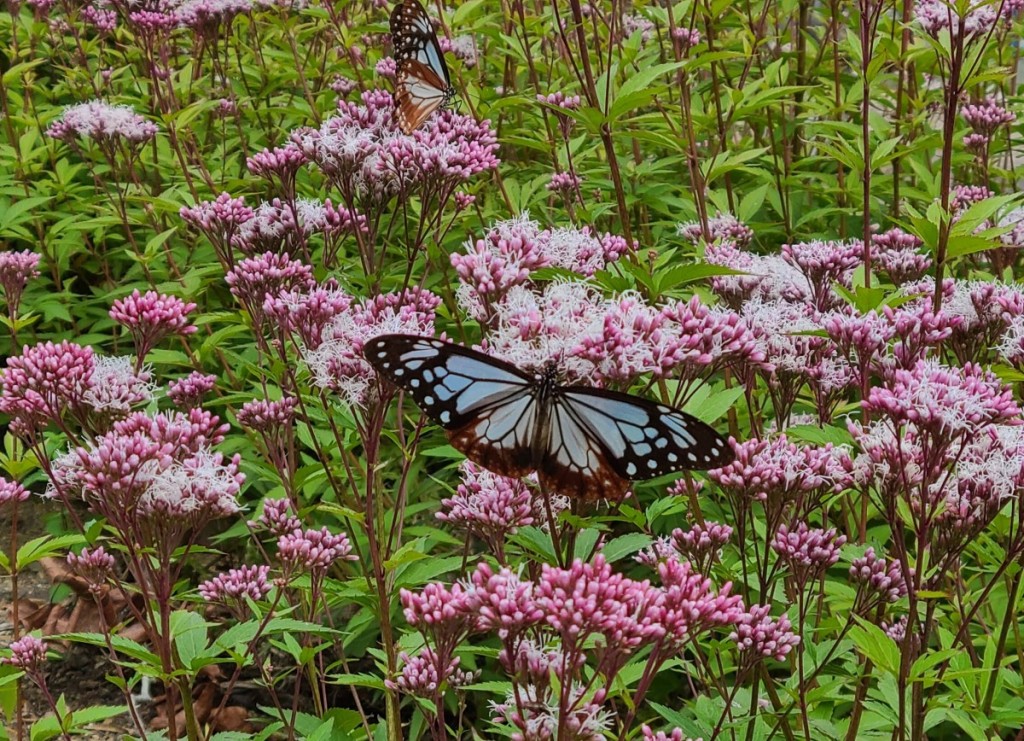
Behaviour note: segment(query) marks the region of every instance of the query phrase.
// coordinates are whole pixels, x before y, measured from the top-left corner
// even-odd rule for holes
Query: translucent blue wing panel
[[[643,480],[686,469],[704,470],[724,466],[734,458],[729,442],[704,422],[679,410],[635,396],[606,390],[581,387],[561,388],[555,404],[567,407],[572,415],[605,450],[610,464],[619,476],[631,480]]]

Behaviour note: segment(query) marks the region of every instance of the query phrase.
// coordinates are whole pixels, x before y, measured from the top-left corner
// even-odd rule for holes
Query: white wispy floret
[[[152,400],[155,387],[148,368],[136,373],[132,356],[115,356],[111,357],[95,356],[95,369],[91,378],[91,384],[84,394],[84,401],[97,411],[126,413],[135,406],[148,403]]]

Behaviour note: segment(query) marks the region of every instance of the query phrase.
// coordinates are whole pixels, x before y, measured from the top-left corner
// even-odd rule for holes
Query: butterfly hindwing
[[[674,408],[625,393],[586,387],[564,387],[559,390],[558,403],[565,406],[576,420],[605,451],[609,463],[619,477],[630,480],[643,480],[683,470],[707,470],[728,464],[733,458],[733,451],[727,440],[701,420]]]
[[[620,501],[629,487],[629,481],[618,473],[601,441],[596,438],[588,426],[560,396],[556,394],[551,404],[546,449],[540,461],[538,474],[545,490],[586,500],[607,499],[613,501]]]
[[[409,60],[402,63],[398,72],[395,102],[395,107],[399,128],[406,134],[416,130],[432,113],[445,104],[447,94],[433,70],[416,60]]]
[[[440,107],[446,106],[453,96],[448,68],[429,17],[417,0],[402,0],[392,12],[390,25],[397,70],[395,105],[399,126],[404,133],[408,134],[417,129],[428,116]]]

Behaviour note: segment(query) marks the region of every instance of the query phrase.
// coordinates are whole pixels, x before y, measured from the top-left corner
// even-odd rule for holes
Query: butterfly
[[[544,490],[589,500],[602,499],[621,500],[631,481],[648,479],[685,469],[704,470],[728,465],[735,457],[729,442],[706,423],[675,408],[628,394],[590,387],[558,385],[555,364],[549,364],[542,373],[531,375],[511,364],[471,349],[428,337],[390,333],[367,341],[363,354],[381,375],[410,394],[425,413],[444,428],[452,445],[476,463],[502,476],[520,477],[536,471]]]
[[[398,124],[403,133],[409,134],[418,128],[435,110],[449,107],[455,97],[455,90],[451,85],[449,72],[430,18],[417,0],[402,0],[394,9],[390,18],[390,27],[397,67],[397,77],[395,107]]]

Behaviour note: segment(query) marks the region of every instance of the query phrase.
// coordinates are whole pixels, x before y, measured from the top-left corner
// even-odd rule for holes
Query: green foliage
[[[680,728],[687,737],[757,738],[995,738],[1024,724],[1024,683],[1021,679],[1019,502],[1011,496],[953,563],[936,565],[913,527],[920,517],[904,500],[882,503],[866,484],[831,495],[816,515],[851,538],[842,560],[821,577],[815,604],[807,606],[767,545],[780,523],[727,498],[699,473],[668,493],[669,478],[636,484],[631,497],[612,507],[585,501],[535,518],[495,544],[436,519],[441,502],[456,492],[462,454],[406,400],[370,413],[320,385],[289,339],[274,335],[224,283],[231,262],[178,212],[225,192],[249,202],[352,201],[336,181],[314,167],[299,168],[293,184],[252,174],[246,160],[335,115],[339,96],[355,104],[361,91],[393,87],[376,69],[387,56],[387,9],[368,2],[256,4],[209,26],[150,33],[126,16],[136,4],[12,4],[0,19],[0,248],[30,251],[42,258],[17,307],[6,299],[0,352],[9,358],[40,342],[70,340],[106,356],[131,354],[132,336],[109,316],[111,303],[138,288],[195,301],[195,334],[167,339],[143,359],[160,392],[139,411],[170,410],[165,386],[195,370],[218,378],[203,406],[231,426],[219,452],[242,455],[238,517],[195,523],[167,553],[149,544],[134,551],[122,532],[82,501],[52,500],[50,527],[21,520],[21,541],[0,551],[0,569],[10,576],[101,543],[123,563],[167,578],[107,583],[125,597],[105,631],[52,636],[112,656],[111,680],[128,693],[144,675],[187,697],[213,667],[262,692],[246,732],[190,721],[176,733],[216,741],[283,736],[322,739],[510,736],[512,729],[492,709],[512,692],[495,637],[471,636],[455,652],[469,684],[445,683],[439,704],[394,689],[403,664],[425,644],[403,615],[402,591],[464,580],[480,562],[535,578],[543,566],[598,554],[636,580],[653,578],[647,552],[697,520],[729,521],[737,533],[705,575],[797,623],[803,644],[788,659],[745,665],[722,630],[678,650],[652,679],[644,674],[657,649],[646,646],[603,685],[605,667],[587,665],[586,699],[606,689],[610,737],[637,738],[641,723]],[[495,223],[527,213],[545,228],[579,227],[628,237],[636,248],[587,278],[596,292],[637,296],[658,306],[697,297],[713,305],[715,280],[750,276],[710,260],[709,220],[728,212],[753,229],[752,255],[776,255],[782,245],[818,239],[861,239],[897,226],[917,237],[941,276],[984,281],[1016,280],[1020,125],[1001,126],[980,153],[962,144],[971,127],[948,109],[995,95],[1012,110],[1020,103],[1017,77],[1020,19],[997,23],[988,37],[924,32],[901,3],[593,2],[576,35],[577,4],[468,1],[428,4],[452,38],[472,38],[476,51],[446,56],[463,113],[492,123],[502,165],[459,184],[474,205],[456,209],[450,193],[380,196],[365,234],[279,245],[358,301],[418,285],[441,297],[436,328],[458,341],[476,344],[494,328],[465,312],[451,259]],[[700,377],[630,379],[622,389],[672,403],[743,440],[802,415],[817,415],[785,429],[791,443],[851,447],[846,417],[857,418],[865,383],[822,415],[805,386],[790,400],[778,395],[777,377],[716,366]],[[920,652],[894,639],[885,609],[859,614],[847,575],[853,556],[898,541],[914,555],[907,564],[930,578],[903,610],[933,628]],[[112,421],[66,417],[29,440],[6,427],[0,464],[6,476],[42,494],[61,451],[92,445]],[[276,561],[276,539],[256,526],[265,501],[290,499],[304,527],[348,533],[354,556],[317,575]],[[128,106],[160,130],[140,146],[105,137],[61,141],[46,134],[69,106],[97,99]],[[912,301],[877,264],[832,287],[843,310],[880,313]],[[225,608],[205,603],[197,586],[220,570],[264,561],[274,566],[267,592]],[[126,708],[80,705],[69,692],[27,729],[31,740],[82,735]],[[295,397],[298,419],[280,463],[270,436],[243,429],[237,415],[246,401]],[[943,350],[950,365],[985,362],[1020,395],[1024,371],[993,356],[984,336],[976,353]],[[18,715],[15,687],[39,679],[0,665],[0,711],[8,721]],[[536,290],[581,276],[551,264],[531,274]],[[572,111],[536,99],[557,92],[582,97]],[[985,186],[991,195],[958,203],[955,185]],[[84,9],[114,13],[115,29],[102,32]],[[549,190],[552,173],[577,174],[579,187]],[[117,632],[140,621],[148,634],[138,642]],[[699,31],[703,38],[690,49],[672,31]],[[682,223],[697,223],[697,240],[676,231]],[[965,16],[980,9],[963,0],[950,6]]]

